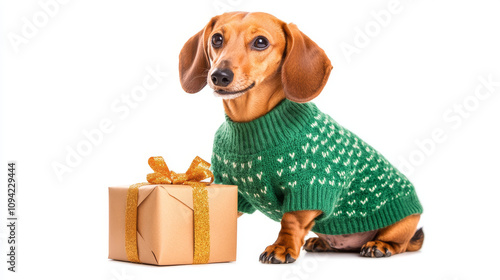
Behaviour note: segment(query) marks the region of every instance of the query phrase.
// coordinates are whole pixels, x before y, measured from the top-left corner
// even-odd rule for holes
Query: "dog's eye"
[[[262,50],[266,49],[269,45],[269,41],[265,37],[261,36],[259,36],[255,38],[252,44],[252,48],[258,50]]]
[[[212,36],[212,46],[215,48],[220,48],[222,46],[223,42],[223,36],[219,33],[217,33]]]

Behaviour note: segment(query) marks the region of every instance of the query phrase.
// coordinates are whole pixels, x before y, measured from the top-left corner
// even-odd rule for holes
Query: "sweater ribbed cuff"
[[[285,195],[282,210],[283,213],[294,211],[307,210],[320,210],[324,213],[315,219],[320,222],[325,218],[329,217],[333,210],[340,193],[340,189],[327,187],[316,187],[310,186],[293,190]]]
[[[238,194],[238,212],[242,212],[247,214],[251,214],[257,210],[239,193]]]

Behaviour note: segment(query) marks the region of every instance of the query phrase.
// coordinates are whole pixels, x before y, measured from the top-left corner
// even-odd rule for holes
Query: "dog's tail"
[[[424,235],[423,228],[421,228],[417,230],[414,235],[411,239],[407,248],[407,251],[416,251],[420,250],[423,244],[424,239]]]

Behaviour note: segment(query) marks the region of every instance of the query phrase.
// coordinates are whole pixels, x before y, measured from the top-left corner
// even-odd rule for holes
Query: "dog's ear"
[[[287,99],[295,102],[302,103],[307,102],[318,96],[325,85],[331,72],[332,66],[330,61],[323,50],[313,41],[299,30],[295,24],[285,24],[283,28],[285,33],[287,45],[283,64],[281,69],[282,73],[281,76],[285,94]]]
[[[190,38],[184,45],[179,55],[179,72],[181,85],[184,90],[189,93],[194,93],[198,92],[206,86],[208,72],[210,68],[210,62],[207,51],[208,42],[207,40],[218,18],[218,16],[212,18],[208,24],[199,32]]]

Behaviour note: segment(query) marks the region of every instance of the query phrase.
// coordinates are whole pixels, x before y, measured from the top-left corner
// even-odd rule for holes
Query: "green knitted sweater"
[[[212,159],[212,167],[215,177],[215,183],[237,185],[239,190],[238,200],[238,210],[245,213],[252,213],[257,209],[275,221],[279,221],[285,212],[301,210],[320,210],[324,213],[318,217],[313,228],[314,232],[336,235],[368,231],[378,229],[392,224],[411,214],[422,213],[422,208],[413,186],[406,177],[395,168],[379,153],[351,132],[338,124],[329,116],[323,113],[312,103],[300,104],[285,100],[266,115],[250,122],[242,123],[233,122],[226,115],[226,122],[222,124],[215,135]]]

